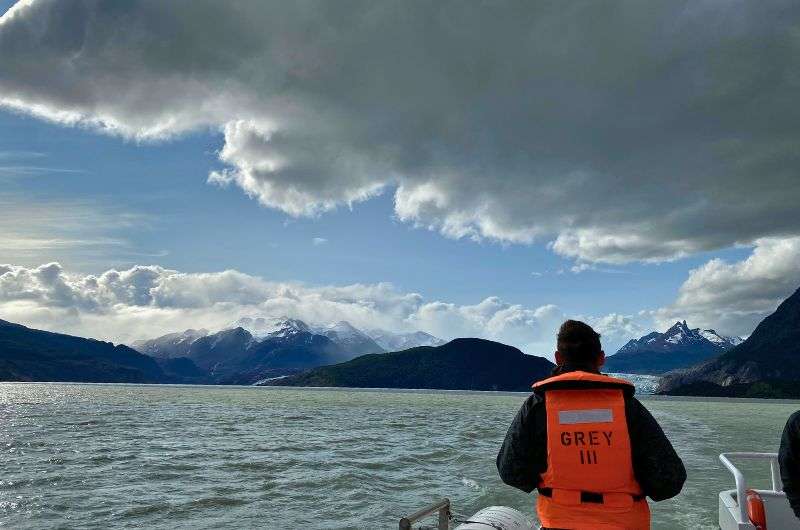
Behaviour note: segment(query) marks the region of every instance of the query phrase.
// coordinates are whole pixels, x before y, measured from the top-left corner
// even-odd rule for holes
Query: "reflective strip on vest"
[[[588,409],[582,410],[559,411],[558,415],[560,424],[565,424],[570,425],[588,423],[609,423],[613,422],[613,413],[611,409]]]

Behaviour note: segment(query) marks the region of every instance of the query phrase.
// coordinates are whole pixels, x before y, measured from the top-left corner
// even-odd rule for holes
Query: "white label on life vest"
[[[559,411],[559,424],[565,424],[601,423],[609,423],[613,422],[613,413],[611,409],[587,409],[583,410],[579,410]]]

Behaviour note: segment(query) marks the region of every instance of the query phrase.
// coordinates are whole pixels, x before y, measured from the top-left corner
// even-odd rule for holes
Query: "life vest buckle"
[[[641,496],[634,495],[627,493],[619,493],[615,492],[605,493],[571,490],[558,488],[556,489],[543,487],[538,489],[539,494],[552,499],[559,504],[566,505],[593,504],[602,504],[609,507],[622,508],[630,508],[637,501],[642,500]]]

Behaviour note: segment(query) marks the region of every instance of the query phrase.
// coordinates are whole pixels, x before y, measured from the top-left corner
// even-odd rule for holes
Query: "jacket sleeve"
[[[790,417],[784,429],[779,450],[779,460],[783,489],[792,508],[796,516],[800,519],[800,410]]]
[[[508,430],[504,441],[498,454],[496,464],[501,479],[507,484],[528,493],[538,486],[540,475],[546,469],[546,424],[544,407],[537,395],[533,394],[525,401]]]
[[[666,500],[679,494],[686,479],[686,472],[682,461],[677,454],[658,423],[644,406],[636,398],[632,398],[627,401],[626,411],[631,441],[632,462],[635,476],[642,488],[645,495],[656,501]]]

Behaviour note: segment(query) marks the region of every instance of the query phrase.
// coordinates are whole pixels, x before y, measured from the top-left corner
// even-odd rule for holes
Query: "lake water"
[[[0,384],[0,525],[11,528],[105,528],[109,527],[188,528],[397,528],[398,518],[442,497],[452,498],[455,512],[468,515],[487,505],[509,505],[533,515],[533,498],[500,483],[494,466],[495,456],[507,427],[526,395],[483,393],[363,391],[243,387],[50,384]],[[717,454],[726,450],[775,451],[785,419],[800,405],[762,401],[704,401],[642,397],[644,403],[659,420],[686,463],[690,478],[678,499],[652,505],[654,529],[716,528],[717,491],[731,487],[732,480],[718,463]]]

